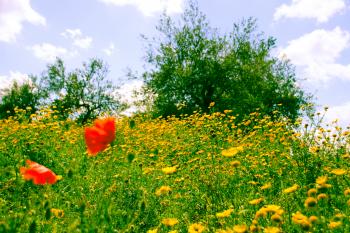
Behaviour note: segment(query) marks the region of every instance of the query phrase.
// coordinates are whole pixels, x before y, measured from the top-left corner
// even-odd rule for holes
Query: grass
[[[349,132],[338,127],[323,129],[320,124],[307,126],[290,123],[282,120],[273,121],[254,112],[241,123],[236,123],[235,118],[231,113],[194,114],[180,119],[174,117],[154,119],[138,116],[131,118],[121,118],[117,120],[116,140],[103,152],[94,157],[88,157],[83,136],[84,128],[70,121],[58,121],[50,111],[34,116],[30,123],[19,116],[0,122],[0,232],[196,232],[350,232],[349,218],[350,214],[349,153]],[[20,167],[24,166],[27,158],[47,167],[64,178],[53,185],[39,186],[24,180],[19,173]]]

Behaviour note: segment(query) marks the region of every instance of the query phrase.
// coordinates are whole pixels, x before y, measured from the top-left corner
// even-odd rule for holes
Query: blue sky
[[[128,68],[139,73],[143,71],[145,49],[139,34],[151,36],[156,34],[155,27],[163,10],[175,18],[182,13],[186,4],[186,0],[37,0],[0,0],[0,88],[7,87],[12,80],[24,80],[28,74],[39,75],[56,56],[63,58],[69,69],[80,67],[82,63],[93,57],[101,58],[109,64],[110,72],[108,77],[118,83],[125,82],[124,91],[126,94],[132,87],[140,85],[136,82],[128,83],[126,75]],[[277,47],[274,53],[284,59],[290,59],[297,69],[298,78],[302,80],[299,84],[307,91],[315,95],[317,103],[321,106],[329,106],[328,119],[339,118],[342,125],[350,125],[350,0],[271,0],[267,1],[257,0],[198,0],[199,8],[206,14],[211,26],[216,27],[223,33],[230,32],[234,23],[251,16],[258,19],[259,30],[277,39]]]

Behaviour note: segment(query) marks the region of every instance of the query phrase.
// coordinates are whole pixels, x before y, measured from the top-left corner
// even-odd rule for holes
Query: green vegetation
[[[232,32],[227,35],[221,35],[217,29],[211,28],[204,14],[200,12],[195,2],[190,2],[189,8],[183,13],[181,23],[177,26],[170,17],[163,15],[157,28],[161,36],[151,39],[145,39],[149,46],[146,57],[147,62],[151,68],[143,75],[146,85],[146,92],[152,96],[153,112],[155,116],[163,116],[186,114],[199,110],[206,113],[211,102],[215,102],[214,110],[222,112],[227,109],[233,110],[234,113],[243,116],[259,108],[261,113],[273,116],[272,112],[277,110],[283,115],[294,120],[300,115],[300,107],[310,101],[310,97],[296,85],[296,79],[293,67],[288,62],[272,56],[271,52],[275,47],[275,39],[270,37],[264,39],[262,35],[256,32],[257,28],[255,20],[251,19],[245,20],[238,24],[234,24]]]
[[[18,121],[25,112],[17,110],[18,117],[0,121],[0,232],[197,232],[193,228],[209,232],[350,232],[349,169],[349,132],[336,127],[329,131],[320,127],[292,124],[283,120],[274,120],[255,111],[240,123],[236,123],[236,116],[229,111],[223,113],[201,114],[197,113],[183,118],[170,117],[166,119],[146,119],[140,116],[118,119],[116,123],[117,129],[114,143],[95,157],[88,157],[83,136],[84,128],[69,120],[59,121],[52,109],[37,115],[29,122],[24,120]],[[42,186],[24,180],[18,172],[28,158],[44,165],[63,178],[55,184]]]
[[[28,117],[33,113],[39,109],[48,107],[55,108],[55,113],[60,119],[64,120],[68,118],[75,119],[79,122],[84,124],[88,121],[96,118],[103,113],[108,112],[117,112],[123,106],[119,103],[116,88],[106,77],[108,72],[107,66],[100,59],[91,59],[88,63],[84,63],[82,68],[67,72],[62,59],[57,59],[55,63],[48,65],[47,70],[39,77],[35,76],[31,76],[31,82],[25,84],[21,86],[15,83],[12,87],[4,91],[0,105],[1,114],[0,119],[5,119],[10,116],[14,116],[15,108],[24,109],[31,108],[30,112],[26,111]]]

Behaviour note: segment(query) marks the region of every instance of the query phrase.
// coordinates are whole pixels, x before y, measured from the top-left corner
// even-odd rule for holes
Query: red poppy
[[[58,179],[57,178],[56,174],[49,169],[44,166],[30,160],[26,160],[26,162],[29,167],[30,168],[24,167],[20,167],[20,172],[25,180],[33,180],[33,183],[39,185],[37,184],[43,185],[49,183],[47,184],[52,184],[56,183]]]
[[[85,129],[85,139],[87,147],[88,154],[93,155],[95,155],[101,151],[102,151],[107,148],[108,144],[109,144],[114,141],[115,137],[116,126],[115,125],[115,119],[110,117],[110,118],[103,119],[99,119],[95,120],[94,125],[94,126],[86,128]]]

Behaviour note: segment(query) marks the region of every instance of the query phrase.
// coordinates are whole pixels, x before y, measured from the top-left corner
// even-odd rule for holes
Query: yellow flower
[[[241,162],[236,160],[229,163],[234,167],[236,167],[240,166]]]
[[[167,194],[172,191],[171,187],[167,186],[161,186],[160,188],[156,190],[155,194],[158,196],[165,194]]]
[[[271,220],[278,223],[282,222],[283,220],[282,216],[278,214],[274,214],[271,216]]]
[[[306,207],[312,207],[316,206],[317,202],[317,201],[318,200],[313,197],[309,197],[305,200],[304,205]]]
[[[171,230],[173,231],[169,231],[168,233],[178,233],[178,230]]]
[[[347,188],[344,192],[345,197],[346,196],[350,194],[350,188]]]
[[[290,187],[283,190],[283,193],[287,194],[290,193],[294,192],[300,187],[296,184],[294,184],[294,185]]]
[[[202,224],[198,223],[193,223],[195,224],[191,224],[188,229],[188,233],[200,233],[204,231],[205,229],[205,228]]]
[[[264,199],[265,198],[256,198],[258,199],[254,199],[250,201],[249,200],[249,204],[253,205],[257,205],[261,203]]]
[[[50,211],[52,212],[55,217],[60,218],[64,217],[64,211],[59,209],[52,208]]]
[[[322,193],[318,195],[317,198],[318,200],[323,199],[325,199],[329,196],[327,194],[323,193]]]
[[[308,196],[312,196],[316,194],[317,193],[317,189],[313,188],[312,188],[308,190],[307,194]]]
[[[236,147],[232,147],[228,149],[222,151],[221,154],[226,157],[231,157],[239,153],[240,151],[241,153],[244,149],[243,146],[240,146]]]
[[[233,232],[236,233],[244,233],[248,232],[248,229],[246,225],[235,225],[233,228]]]
[[[342,222],[340,221],[333,221],[329,223],[328,226],[330,229],[335,229],[341,226],[342,224]]]
[[[321,176],[316,179],[316,184],[321,185],[327,184],[325,183],[328,181],[328,177],[326,176]]]
[[[153,230],[148,230],[147,233],[157,233],[158,231],[158,229],[151,229]]]
[[[226,210],[222,212],[216,214],[216,215],[218,218],[222,218],[229,217],[233,211],[232,207],[231,209]]]
[[[343,169],[334,169],[330,172],[332,173],[339,176],[342,175],[346,174],[347,171]]]
[[[170,226],[170,227],[175,225],[179,223],[179,221],[175,218],[166,218],[162,220],[162,224],[167,225],[165,226]]]
[[[162,168],[162,172],[166,174],[171,174],[176,172],[176,170],[177,166],[171,166],[173,167],[168,167]]]
[[[318,217],[313,215],[309,217],[309,221],[312,223],[314,223],[318,221]]]
[[[264,229],[264,233],[281,233],[282,232],[280,228],[276,227],[267,227],[265,228]]]
[[[268,183],[260,187],[261,190],[265,190],[271,188],[272,187],[271,183]]]

